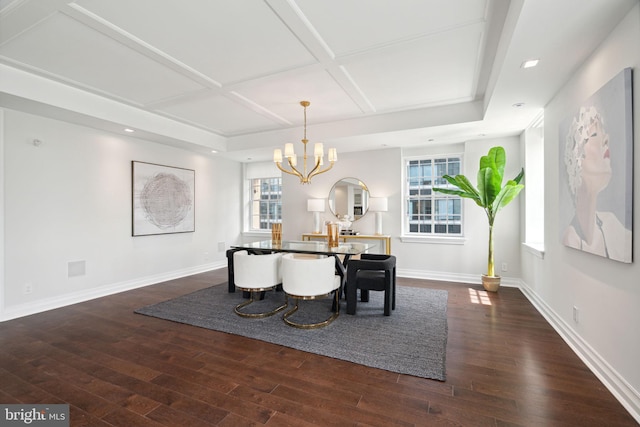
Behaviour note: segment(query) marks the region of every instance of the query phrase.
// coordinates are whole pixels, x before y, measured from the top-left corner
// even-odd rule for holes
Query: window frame
[[[266,233],[271,231],[271,224],[278,223],[282,223],[282,177],[263,177],[261,178],[247,178],[249,190],[248,205],[248,224],[247,231],[250,233]],[[276,191],[273,190],[274,183],[269,183],[267,191],[260,190],[260,196],[254,199],[254,188],[262,189],[263,185],[265,181],[278,181]],[[275,203],[280,208],[274,208],[280,215],[274,219],[270,217],[273,210],[269,207]],[[266,203],[267,206],[266,211],[266,217],[263,219],[262,205]],[[259,227],[266,222],[266,228],[255,228],[256,223]],[[280,196],[275,199],[271,197],[274,193]],[[267,199],[263,200],[263,194],[269,195]],[[260,212],[255,212],[256,206]],[[256,181],[260,182],[256,185]]]
[[[524,132],[521,141],[521,147],[524,147],[525,157],[525,173],[524,209],[525,213],[524,224],[524,233],[525,237],[523,245],[526,250],[540,258],[544,258],[545,246],[545,225],[544,170],[545,157],[544,152],[544,111],[542,111],[532,122]]]
[[[419,215],[431,215],[431,230],[428,232],[414,231],[410,231],[410,212],[409,212],[411,200],[415,200],[418,198],[410,193],[421,188],[429,190],[436,186],[444,186],[449,185],[446,181],[436,184],[432,178],[430,185],[421,185],[413,189],[410,180],[410,163],[417,161],[430,161],[432,170],[436,167],[435,160],[447,159],[446,171],[443,173],[452,175],[463,173],[464,163],[464,154],[457,152],[449,153],[429,154],[413,156],[408,156],[403,158],[403,171],[402,216],[402,242],[419,242],[463,244],[465,240],[464,229],[465,231],[465,216],[464,199],[458,196],[448,195],[431,191],[429,195],[432,207],[436,206],[438,200],[454,200],[458,201],[459,209],[459,213],[455,213],[459,218],[460,233],[454,233],[447,232],[443,233],[436,233],[434,225],[436,212],[433,208],[430,213],[419,214]],[[451,172],[448,167],[449,159],[456,159],[459,164],[459,169],[455,172]]]

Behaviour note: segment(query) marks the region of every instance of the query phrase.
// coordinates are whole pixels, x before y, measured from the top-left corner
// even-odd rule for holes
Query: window
[[[257,178],[251,180],[250,227],[251,231],[266,230],[271,230],[271,225],[275,223],[281,223],[281,212],[282,204],[281,200],[282,190],[281,177],[275,178]]]
[[[446,180],[441,177],[445,175],[457,175],[461,173],[461,156],[440,156],[435,157],[406,160],[406,182],[405,189],[406,211],[404,229],[406,234],[410,235],[431,236],[462,236],[462,202],[460,197],[440,193],[433,191],[433,187],[446,187],[450,186]]]
[[[544,146],[544,116],[540,114],[524,132],[525,168],[525,245],[536,254],[541,255],[544,250]]]

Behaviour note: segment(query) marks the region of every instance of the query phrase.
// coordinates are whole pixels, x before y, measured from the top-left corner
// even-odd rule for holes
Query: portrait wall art
[[[132,161],[132,236],[141,236],[174,233],[195,232],[195,171],[187,169],[142,162]]]
[[[632,69],[626,68],[608,82],[594,94],[581,103],[559,126],[560,225],[561,241],[566,246],[624,263],[632,263],[633,189],[633,125],[632,102]]]

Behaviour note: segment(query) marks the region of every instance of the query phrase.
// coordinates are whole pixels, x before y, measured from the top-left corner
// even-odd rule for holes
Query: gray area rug
[[[324,328],[309,330],[297,329],[285,324],[282,319],[282,312],[270,317],[259,319],[242,318],[233,312],[233,307],[243,301],[241,292],[228,293],[226,283],[160,303],[140,308],[136,313],[261,340],[304,351],[403,374],[444,381],[447,334],[447,321],[446,314],[448,293],[447,291],[397,286],[396,309],[390,317],[383,316],[383,292],[370,292],[370,302],[358,302],[356,315],[346,315],[346,301],[341,301],[340,316],[332,323]],[[299,311],[291,318],[297,321],[320,321],[330,316],[331,300],[301,301]],[[269,291],[263,301],[258,301],[246,307],[245,311],[258,311],[277,307],[284,299],[283,292]]]

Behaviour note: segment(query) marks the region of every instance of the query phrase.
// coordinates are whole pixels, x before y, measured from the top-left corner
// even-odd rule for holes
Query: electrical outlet
[[[579,323],[579,309],[577,306],[573,306],[573,319],[575,323]]]
[[[32,283],[28,282],[29,283],[25,283],[24,288],[24,294],[31,294],[33,291],[33,287]]]
[[[221,252],[222,252],[226,250],[226,245],[224,241],[220,242],[218,242],[218,251]]]
[[[508,270],[508,266],[506,262],[503,262],[502,265],[502,272],[507,272]]]

